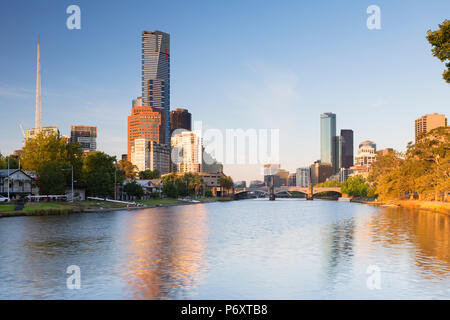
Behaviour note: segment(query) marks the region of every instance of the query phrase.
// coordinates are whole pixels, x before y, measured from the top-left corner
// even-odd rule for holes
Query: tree
[[[370,189],[369,185],[366,182],[362,175],[357,175],[355,176],[349,177],[347,180],[341,183],[341,191],[351,196],[358,197],[367,197]]]
[[[70,171],[70,164],[68,163],[55,161],[51,161],[41,165],[37,172],[38,179],[39,193],[42,195],[61,195],[65,194],[68,176],[71,175]]]
[[[412,144],[408,146],[407,155],[408,160],[412,161],[416,167],[421,168],[421,169],[417,175],[420,179],[418,183],[422,190],[430,189],[434,191],[434,200],[437,201],[441,192],[448,192],[450,188],[450,127],[440,127],[432,130],[422,137],[413,145]]]
[[[78,181],[81,175],[82,159],[82,151],[81,146],[77,143],[70,143],[67,138],[58,136],[57,134],[50,134],[42,132],[35,137],[26,141],[22,151],[21,163],[24,170],[36,171],[44,164],[52,161],[69,163],[74,169],[74,179]]]
[[[372,164],[369,177],[369,181],[373,184],[380,199],[399,199],[408,195],[411,200],[415,195],[419,195],[419,199],[438,200],[442,192],[446,198],[450,187],[450,127],[441,127],[432,130],[418,138],[415,144],[409,143],[404,157],[398,153],[390,153],[384,156],[377,156],[376,161]]]
[[[144,194],[144,190],[143,187],[134,180],[130,182],[129,182],[124,185],[124,191],[128,196],[133,197],[141,198]]]
[[[322,183],[317,184],[316,187],[340,187],[340,183],[336,180],[335,179],[327,181],[326,181]]]
[[[427,39],[432,46],[432,52],[433,56],[437,57],[441,62],[449,61],[445,64],[447,68],[443,73],[443,77],[446,82],[450,84],[450,20],[446,20],[441,24],[439,25],[439,29],[434,31],[428,30],[427,35]]]
[[[188,195],[189,194],[194,194],[192,195],[197,196],[198,193],[202,187],[204,185],[203,180],[197,173],[185,173],[182,180],[183,180],[185,186],[186,186]]]
[[[177,176],[175,173],[171,173],[164,176],[163,175],[162,181],[163,185],[162,189],[162,193],[168,197],[173,198],[177,198],[179,194],[176,185]]]
[[[234,184],[234,183],[231,177],[227,176],[223,176],[219,178],[219,184],[223,189],[227,190],[227,194],[229,191],[229,190],[233,188]]]
[[[118,162],[117,169],[120,170],[126,179],[135,179],[136,177],[137,167],[127,160],[121,160]]]
[[[9,161],[9,168],[12,169],[18,169],[19,167],[20,158],[18,156],[12,155],[4,157],[0,154],[0,169],[7,169],[8,167],[8,159]]]
[[[395,151],[382,155],[376,155],[376,161],[371,165],[368,180],[374,187],[377,195],[382,199],[395,198],[401,197],[404,193],[404,191],[401,187],[402,182],[400,172],[400,168],[404,163],[403,154]]]
[[[197,196],[200,190],[204,184],[203,179],[196,173],[186,173],[182,176],[175,173],[169,173],[171,174],[164,175],[162,179],[163,183],[162,191],[166,196],[174,198],[181,196],[183,197],[185,196],[192,195]]]
[[[102,152],[97,151],[88,154],[83,158],[82,175],[82,181],[87,190],[87,193],[92,196],[99,196],[104,197],[112,195],[114,190],[114,179],[115,171],[114,162],[116,161],[115,157],[110,156]]]
[[[140,171],[138,175],[140,180],[147,180],[156,179],[160,178],[160,174],[158,170],[146,170],[144,171]]]

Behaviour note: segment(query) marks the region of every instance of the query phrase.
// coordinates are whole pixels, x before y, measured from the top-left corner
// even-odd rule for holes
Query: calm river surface
[[[363,204],[327,201],[283,200],[244,200],[231,202],[203,204],[117,212],[78,214],[66,216],[0,218],[0,299],[286,299],[450,299],[450,216],[393,208],[381,209]],[[66,286],[68,265],[78,265],[81,271],[81,290],[69,290]],[[368,266],[376,266],[380,271],[380,289],[368,289]]]

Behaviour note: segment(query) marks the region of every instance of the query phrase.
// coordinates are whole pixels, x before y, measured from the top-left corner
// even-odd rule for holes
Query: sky
[[[391,147],[403,152],[407,143],[414,139],[414,119],[433,112],[450,114],[450,89],[441,77],[445,65],[431,55],[431,48],[426,39],[426,32],[450,17],[450,1],[381,1],[377,0],[331,1],[262,1],[258,0],[228,1],[126,1],[2,0],[0,4],[0,36],[2,45],[0,52],[0,152],[5,155],[21,148],[23,137],[18,124],[27,129],[34,125],[37,38],[40,34],[42,81],[42,110],[43,125],[58,125],[62,134],[70,135],[70,125],[93,125],[98,127],[98,150],[117,156],[126,153],[127,117],[130,113],[132,99],[141,95],[141,31],[146,30],[160,30],[171,34],[171,109],[185,107],[191,112],[194,121],[202,121],[203,128],[232,129],[279,129],[281,166],[291,172],[320,158],[320,113],[333,111],[337,116],[337,129],[354,129],[355,151],[359,143],[368,139],[374,141],[379,149]],[[224,171],[236,180],[262,179],[260,165],[225,165]],[[74,4],[81,8],[81,30],[68,30],[66,8]],[[368,30],[366,23],[370,15],[365,10],[371,5],[378,5],[381,11],[381,30]]]

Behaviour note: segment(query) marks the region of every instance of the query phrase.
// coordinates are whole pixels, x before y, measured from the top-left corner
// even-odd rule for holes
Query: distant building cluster
[[[378,151],[375,142],[368,140],[361,142],[358,146],[356,154],[354,156],[354,139],[353,130],[349,129],[342,129],[337,136],[336,123],[336,114],[332,113],[324,113],[320,115],[320,159],[309,166],[296,169],[296,173],[290,173],[280,167],[280,164],[268,164],[264,165],[264,184],[269,186],[273,175],[273,182],[275,187],[288,186],[308,187],[310,184],[315,185],[330,180],[335,180],[339,182],[346,181],[350,176],[361,175],[366,178],[368,177],[371,165],[376,161],[377,156],[382,156],[395,151],[391,148],[386,148]],[[415,120],[415,136],[416,142],[424,134],[436,128],[448,126],[447,119],[444,114],[433,113],[425,115]]]

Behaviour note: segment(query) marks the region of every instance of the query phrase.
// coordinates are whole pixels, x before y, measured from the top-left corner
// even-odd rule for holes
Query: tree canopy
[[[203,179],[196,173],[186,173],[183,175],[178,175],[175,173],[169,173],[171,174],[164,175],[162,179],[163,181],[163,187],[162,191],[165,195],[169,197],[176,198],[180,196],[185,196],[192,195],[197,196],[204,185]]]
[[[61,195],[65,194],[66,187],[67,181],[71,175],[70,163],[67,163],[55,161],[51,161],[45,163],[40,166],[37,172],[38,178],[39,193],[42,195]]]
[[[140,171],[138,175],[140,180],[148,180],[160,178],[160,174],[158,170],[147,170],[143,171]]]
[[[124,185],[124,191],[128,196],[135,197],[139,199],[140,198],[144,195],[144,191],[143,187],[134,180],[130,182],[129,182]]]
[[[434,31],[428,30],[427,39],[432,46],[432,52],[433,56],[437,57],[441,62],[446,62],[447,69],[443,73],[443,77],[446,82],[450,84],[450,20],[446,20],[441,24],[440,24],[438,29]]]
[[[38,172],[41,166],[49,162],[55,162],[68,163],[74,167],[74,179],[78,181],[81,176],[82,158],[82,151],[81,146],[77,143],[70,143],[66,137],[60,137],[56,134],[51,134],[40,132],[35,138],[29,139],[25,142],[25,145],[22,150],[21,163],[23,169]]]
[[[418,139],[415,144],[409,142],[405,155],[393,152],[383,156],[377,156],[376,161],[372,164],[369,179],[375,186],[376,192],[381,199],[398,199],[407,197],[412,198],[416,196],[420,199],[429,200],[438,200],[443,194],[445,198],[450,190],[450,127],[441,127],[432,130]]]
[[[102,152],[97,151],[90,153],[83,157],[82,176],[82,181],[89,195],[105,197],[113,195],[114,190],[115,168],[114,164],[117,159]]]

